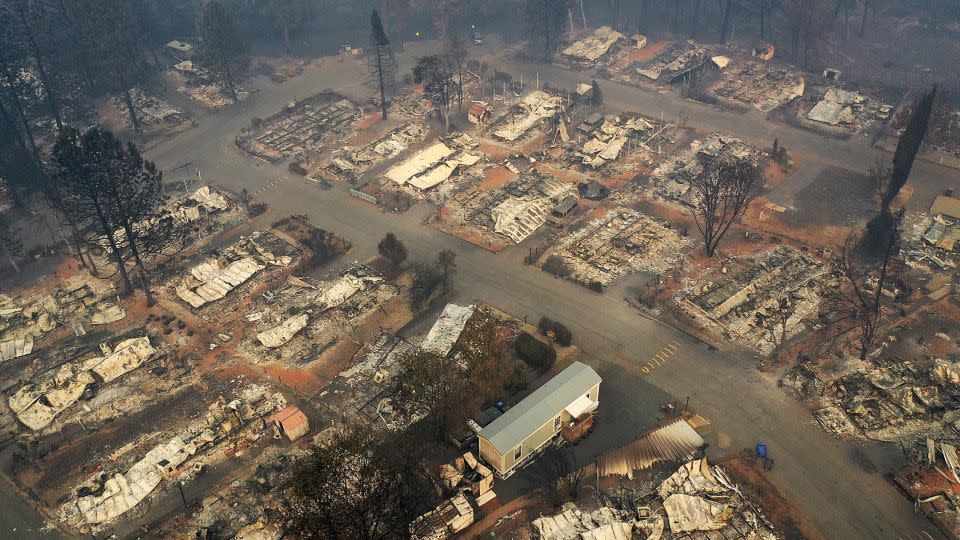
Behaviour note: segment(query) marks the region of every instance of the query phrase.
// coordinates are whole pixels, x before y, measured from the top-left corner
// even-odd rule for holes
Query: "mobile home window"
[[[514,458],[515,460],[520,459],[522,451],[522,450],[521,446],[518,446],[515,450],[514,454]]]

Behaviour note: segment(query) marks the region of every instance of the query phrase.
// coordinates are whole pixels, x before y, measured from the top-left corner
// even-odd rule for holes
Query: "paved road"
[[[283,166],[266,165],[235,150],[232,140],[240,128],[248,125],[250,117],[272,114],[292,96],[306,96],[328,86],[354,96],[363,96],[363,65],[347,62],[294,79],[277,88],[265,83],[266,89],[249,102],[201,120],[201,127],[154,148],[148,156],[165,169],[188,160],[199,166],[209,181],[252,190],[271,183],[262,196],[278,216],[293,212],[308,213],[312,221],[350,239],[356,247],[350,257],[360,259],[373,254],[377,241],[388,231],[395,231],[409,246],[412,259],[430,256],[444,247],[458,250],[457,301],[484,301],[521,317],[555,316],[571,326],[578,342],[606,380],[603,420],[585,452],[594,453],[621,444],[655,421],[657,404],[669,398],[691,397],[691,405],[714,423],[709,432],[712,456],[734,453],[762,439],[769,445],[777,463],[770,478],[797,502],[825,538],[919,538],[921,529],[939,538],[939,534],[878,474],[868,472],[869,462],[883,470],[898,459],[888,446],[868,445],[863,448],[833,439],[821,430],[802,406],[778,390],[774,378],[757,373],[749,357],[732,358],[708,349],[680,332],[638,315],[621,298],[596,294],[519,263],[521,248],[496,255],[420,225],[431,209],[423,202],[403,216],[392,216],[350,197],[342,185],[326,192],[310,181],[289,174]],[[735,115],[661,94],[652,94],[621,85],[603,84],[606,104],[653,115],[686,116],[694,127],[721,129],[749,139],[768,139],[771,129],[798,154],[813,157],[823,164],[863,170],[876,153],[858,141],[845,142],[822,138],[802,130],[770,125],[758,114]],[[539,68],[541,79],[568,85],[583,78],[563,70],[510,63],[509,68],[526,72],[525,80]],[[671,360],[644,377],[639,368],[670,342],[680,345]],[[914,178],[927,180],[947,173],[929,164],[919,164]],[[425,50],[410,48],[400,60],[408,66],[413,54]]]

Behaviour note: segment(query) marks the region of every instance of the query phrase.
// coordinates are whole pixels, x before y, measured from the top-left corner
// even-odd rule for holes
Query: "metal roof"
[[[655,463],[661,461],[679,461],[691,459],[704,443],[702,438],[685,419],[679,418],[647,433],[628,444],[605,453],[597,460],[600,476],[621,475],[632,478],[635,471],[648,469]]]
[[[590,367],[580,362],[575,362],[531,394],[481,430],[479,436],[487,440],[502,454],[507,453],[542,426],[548,422],[577,399],[601,382],[600,376]]]
[[[960,218],[960,199],[944,195],[938,195],[935,199],[930,211],[932,213],[941,213],[953,218]]]

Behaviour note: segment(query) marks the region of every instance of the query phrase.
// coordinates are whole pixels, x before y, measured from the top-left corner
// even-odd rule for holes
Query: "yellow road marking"
[[[679,351],[679,343],[675,339],[674,341],[665,346],[658,352],[640,369],[643,374],[648,374],[661,365],[665,363]]]

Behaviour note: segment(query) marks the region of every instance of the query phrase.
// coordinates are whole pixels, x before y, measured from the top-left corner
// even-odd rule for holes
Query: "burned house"
[[[546,223],[548,215],[555,206],[567,197],[576,194],[576,187],[572,184],[556,179],[551,176],[531,170],[496,191],[483,193],[479,197],[462,194],[457,195],[470,197],[459,203],[468,221],[507,238],[514,243],[520,243]]]
[[[236,141],[238,147],[254,155],[271,162],[309,153],[320,149],[330,136],[342,132],[352,126],[359,118],[361,113],[359,108],[345,98],[336,94],[324,93],[290,104],[282,111],[263,120],[255,119],[253,129],[246,131],[239,136]]]
[[[721,73],[720,80],[710,86],[706,91],[722,103],[737,107],[749,107],[765,112],[769,112],[797,98],[803,96],[806,86],[802,72],[784,68],[774,68],[767,64],[752,60],[746,60],[742,62],[730,62]]]
[[[561,239],[553,254],[562,258],[569,273],[568,278],[588,286],[606,286],[615,280],[632,272],[663,273],[680,264],[685,250],[691,246],[692,242],[667,225],[629,208],[617,207],[588,223],[581,228]]]
[[[690,181],[702,173],[705,164],[717,160],[730,160],[749,161],[759,165],[763,163],[764,154],[760,149],[738,138],[715,132],[702,138],[692,141],[689,149],[672,158],[667,159],[652,172],[650,184],[657,195],[687,204],[694,204],[690,190]]]
[[[814,105],[808,109],[801,119],[801,125],[823,129],[831,128],[838,129],[848,132],[860,130],[873,124],[887,115],[882,110],[883,104],[869,97],[854,91],[844,90],[833,86],[829,87],[816,89],[815,95],[820,96]]]
[[[559,115],[565,107],[563,97],[553,95],[541,90],[534,90],[528,94],[490,127],[493,137],[509,143],[515,143],[524,138],[531,129],[551,121]]]
[[[617,44],[625,40],[625,36],[608,26],[603,26],[594,30],[591,34],[584,38],[576,41],[562,51],[563,56],[575,62],[586,64],[591,64],[606,57]]]
[[[832,286],[832,268],[793,248],[779,247],[750,258],[728,257],[691,283],[677,298],[680,309],[704,327],[717,330],[724,336],[768,354],[780,343],[801,332],[806,324],[817,317],[823,288]]]

